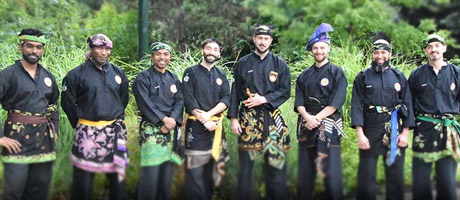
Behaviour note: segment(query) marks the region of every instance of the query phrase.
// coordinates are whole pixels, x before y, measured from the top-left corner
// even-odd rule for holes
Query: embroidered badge
[[[120,76],[116,75],[115,78],[116,83],[120,85],[122,81]]]
[[[270,74],[269,79],[271,82],[275,82],[277,79],[278,73],[274,71],[271,71]]]
[[[173,84],[170,86],[170,90],[172,93],[176,93],[177,92],[177,88],[175,84]]]
[[[453,82],[452,81],[450,88],[451,91],[454,91],[456,87],[455,83]]]
[[[217,78],[216,81],[217,85],[222,85],[222,79],[221,78]]]
[[[401,89],[401,87],[400,83],[395,83],[394,86],[395,89],[398,93]]]
[[[329,80],[327,78],[323,78],[323,80],[322,78],[320,84],[323,86],[327,86],[329,84]]]
[[[188,82],[189,80],[189,78],[188,73],[184,78],[184,82]]]
[[[44,78],[44,82],[46,86],[51,87],[52,85],[52,81],[49,77],[45,77],[47,78]]]

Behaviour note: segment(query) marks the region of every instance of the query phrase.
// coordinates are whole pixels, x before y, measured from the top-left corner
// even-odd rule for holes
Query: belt
[[[81,124],[88,126],[99,127],[103,127],[111,124],[117,120],[103,121],[92,121],[84,119],[81,119],[81,118],[77,121]]]
[[[212,116],[210,120],[215,121],[217,121],[217,125],[213,141],[211,154],[213,158],[217,161],[219,160],[222,149],[222,143],[223,121],[225,114],[223,113],[219,115],[221,116]],[[191,115],[187,118],[189,119],[196,120],[197,118],[196,116],[192,115]]]
[[[51,129],[50,138],[54,138],[54,134],[58,134],[56,132],[55,126],[54,125],[49,118],[42,116],[25,115],[20,113],[14,113],[10,112],[9,114],[8,112],[8,118],[10,121],[28,124],[41,124],[48,123]]]
[[[460,156],[458,151],[459,145],[459,143],[454,134],[456,134],[452,131],[455,129],[460,136],[460,125],[455,119],[452,115],[435,115],[425,114],[423,115],[418,115],[417,118],[419,120],[433,123],[438,124],[442,123],[446,128],[447,132],[447,137],[451,137],[453,142],[454,143],[449,143],[448,141],[446,147],[452,154],[453,157],[457,162]],[[437,117],[432,117],[435,116]]]
[[[365,109],[368,111],[374,111],[378,113],[387,113],[391,115],[390,122],[390,128],[391,132],[390,136],[390,154],[388,159],[387,160],[387,164],[388,166],[392,165],[395,161],[398,147],[397,148],[398,125],[398,112],[402,111],[401,112],[403,116],[407,116],[407,110],[405,106],[403,105],[398,105],[394,107],[378,106],[371,105]]]

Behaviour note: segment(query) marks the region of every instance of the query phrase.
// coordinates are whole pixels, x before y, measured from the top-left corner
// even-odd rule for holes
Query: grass
[[[345,45],[347,48],[334,47],[330,57],[331,61],[337,65],[343,67],[348,80],[347,99],[341,111],[344,117],[345,131],[349,138],[342,140],[343,177],[345,185],[344,192],[347,194],[356,187],[357,166],[359,161],[357,141],[354,130],[349,127],[350,119],[350,104],[352,83],[357,73],[365,68],[369,64],[368,55],[364,50]],[[73,131],[65,115],[61,110],[60,134],[57,146],[57,157],[54,168],[52,185],[50,195],[51,199],[68,199],[70,194],[70,188],[72,180],[72,167],[69,156],[73,139]],[[60,87],[63,78],[69,70],[81,64],[84,60],[85,49],[71,48],[56,44],[48,44],[46,48],[45,55],[40,63],[54,74]],[[139,155],[137,107],[132,94],[126,113],[126,122],[128,130],[128,146],[130,153],[130,164],[127,170],[127,189],[129,196],[133,196],[139,173]],[[292,87],[291,98],[280,107],[291,134],[292,149],[287,154],[288,176],[288,186],[290,194],[295,194],[297,182],[297,144],[295,130],[297,118],[297,114],[293,112],[294,88]],[[237,138],[230,130],[230,121],[225,118],[224,123],[230,154],[230,160],[227,164],[227,175],[224,179],[222,187],[216,190],[216,199],[226,199],[234,197],[236,191],[238,162]],[[194,65],[200,61],[201,55],[197,52],[188,52],[175,56],[170,64],[169,69],[175,73],[181,78],[186,67]],[[133,80],[139,72],[149,65],[149,57],[138,63],[125,63],[113,56],[111,61],[125,70],[129,79]],[[4,53],[0,54],[0,69],[4,68],[20,58],[17,47],[13,45],[0,44],[0,50]],[[178,166],[173,180],[172,193],[174,199],[184,199],[184,166]],[[303,60],[289,63],[291,71],[291,80],[294,82],[303,69],[310,66],[314,61],[312,56],[305,54]],[[106,189],[107,183],[104,175],[97,175],[94,184],[93,195],[94,199],[100,199],[106,197],[108,193]],[[263,196],[265,192],[263,182],[263,175],[261,170],[262,158],[256,161],[255,174],[255,188],[257,193]],[[414,62],[398,58],[393,58],[393,62],[398,69],[404,72],[407,76],[415,67]],[[411,184],[411,150],[406,152],[405,173],[405,184]],[[380,159],[378,171],[378,183],[384,185],[383,163]],[[323,191],[322,181],[319,176],[316,181],[317,191]],[[231,73],[230,69],[223,69],[231,80]],[[5,119],[5,111],[1,110],[1,119]],[[0,185],[4,184],[0,174]],[[233,61],[222,61],[220,63],[230,63]],[[0,173],[3,169],[0,165]]]

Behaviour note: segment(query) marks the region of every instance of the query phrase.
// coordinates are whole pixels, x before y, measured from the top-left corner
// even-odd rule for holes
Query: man
[[[456,172],[459,155],[459,125],[454,116],[459,115],[460,103],[459,87],[460,83],[460,68],[443,60],[443,55],[446,51],[447,47],[443,38],[436,34],[431,34],[424,40],[424,52],[428,59],[428,63],[421,66],[412,72],[409,79],[409,83],[413,96],[414,112],[416,117],[413,141],[413,161],[412,165],[413,183],[413,191],[414,199],[432,199],[431,186],[431,177],[432,165],[435,164],[436,172],[436,183],[437,195],[436,199],[457,199],[456,194]]]
[[[278,107],[289,98],[291,86],[289,69],[286,63],[280,58],[270,53],[269,49],[273,39],[273,32],[271,28],[265,25],[258,25],[255,29],[253,36],[253,40],[256,48],[254,52],[243,57],[239,60],[234,69],[230,106],[228,112],[228,116],[231,120],[231,128],[234,133],[238,135],[239,162],[239,167],[237,193],[237,199],[252,199],[252,190],[254,161],[258,156],[263,155],[265,160],[264,169],[264,176],[267,195],[267,199],[283,199],[287,198],[287,174],[286,157],[285,153],[290,147],[290,139],[287,127]],[[240,102],[244,104],[240,106]]]
[[[299,199],[313,199],[316,171],[325,179],[326,193],[330,199],[343,199],[343,188],[342,169],[340,140],[342,136],[347,137],[343,132],[343,124],[341,115],[339,110],[344,103],[346,98],[347,81],[343,70],[329,61],[328,56],[330,49],[330,38],[327,32],[334,31],[330,24],[322,23],[312,35],[307,46],[307,51],[311,51],[315,59],[315,64],[303,71],[296,81],[296,91],[294,111],[299,112],[297,132],[299,145],[298,160],[299,164],[298,171],[298,189],[297,191]]]
[[[181,147],[180,136],[178,130],[182,121],[183,105],[184,101],[180,89],[180,82],[176,75],[168,70],[167,67],[172,57],[173,50],[169,45],[160,42],[156,42],[151,45],[152,60],[153,66],[139,73],[133,84],[133,92],[141,115],[140,130],[139,134],[141,147],[141,168],[138,186],[138,199],[170,199],[169,193],[173,172],[173,163],[182,164],[182,160],[175,148]]]
[[[230,98],[230,87],[225,73],[216,67],[215,63],[221,58],[222,44],[217,38],[213,38],[204,40],[201,45],[201,51],[203,58],[200,64],[189,67],[185,70],[183,80],[183,91],[185,107],[188,117],[185,129],[185,145],[186,163],[185,192],[187,199],[212,199],[213,195],[213,187],[220,185],[222,176],[224,175],[223,167],[225,167],[225,162],[229,159],[225,137],[222,122],[224,115],[223,111],[228,107]]]
[[[17,61],[0,72],[0,99],[3,109],[8,110],[8,116],[5,122],[4,132],[0,128],[0,143],[3,147],[2,158],[4,165],[4,184],[3,199],[47,199],[49,188],[51,183],[53,162],[56,157],[54,146],[57,138],[59,123],[58,103],[59,91],[53,74],[38,63],[42,57],[47,41],[41,31],[36,29],[23,29],[19,34],[19,49],[22,54],[22,59]]]
[[[376,179],[377,161],[380,155],[383,155],[383,159],[386,161],[384,165],[386,181],[386,199],[404,199],[404,158],[408,140],[409,128],[414,126],[414,121],[412,107],[412,100],[408,83],[403,73],[390,66],[391,46],[391,40],[384,33],[380,32],[374,38],[372,44],[372,58],[371,67],[360,72],[356,77],[353,84],[353,90],[351,104],[351,126],[356,129],[360,154],[358,170],[357,193],[357,199],[376,199]]]
[[[127,132],[124,120],[124,110],[127,106],[129,95],[128,79],[122,69],[108,62],[112,48],[112,41],[106,36],[102,34],[97,34],[88,38],[87,43],[89,47],[88,59],[84,63],[69,71],[63,80],[61,104],[72,126],[76,129],[72,148],[71,159],[74,166],[73,171],[72,199],[90,199],[92,191],[93,181],[95,173],[105,173],[109,180],[110,194],[110,199],[126,199],[124,178],[126,167],[129,161],[126,146]]]

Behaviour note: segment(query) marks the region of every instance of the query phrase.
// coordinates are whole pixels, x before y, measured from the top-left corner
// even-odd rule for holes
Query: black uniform
[[[260,155],[264,155],[265,160],[264,171],[266,189],[268,198],[281,199],[286,198],[287,190],[285,155],[285,151],[290,148],[290,137],[284,120],[278,107],[290,97],[291,82],[289,69],[286,63],[280,58],[274,55],[269,52],[262,60],[257,54],[252,53],[241,58],[236,65],[233,73],[234,81],[232,86],[231,101],[228,113],[228,118],[239,118],[242,130],[242,132],[238,139],[239,155],[239,167],[237,199],[252,199],[252,175],[254,164],[254,159]],[[268,103],[249,109],[240,103],[249,98],[248,93],[252,94],[257,93],[267,99]],[[263,149],[271,149],[267,151],[263,151]]]
[[[413,137],[413,189],[414,199],[432,199],[431,188],[431,168],[434,162],[436,167],[436,177],[437,199],[456,199],[455,181],[458,157],[460,153],[459,146],[459,126],[454,116],[459,115],[460,107],[460,97],[459,93],[460,77],[460,68],[454,65],[448,63],[439,70],[438,75],[434,72],[433,67],[428,64],[423,65],[414,70],[409,79],[409,83],[413,97],[414,110],[416,118],[416,124]]]
[[[71,157],[74,167],[74,179],[72,191],[72,199],[90,199],[94,173],[101,172],[106,174],[110,182],[110,193],[111,199],[126,199],[124,181],[118,182],[124,179],[125,168],[129,161],[126,146],[127,133],[124,121],[124,110],[127,105],[129,97],[129,91],[128,80],[123,70],[108,62],[103,65],[101,70],[97,68],[91,60],[86,60],[84,63],[68,72],[63,81],[61,104],[71,124],[76,130]],[[85,121],[93,122],[109,121],[103,125],[93,125],[82,122]],[[98,145],[94,147],[90,145],[95,143]]]
[[[206,129],[202,123],[195,119],[188,119],[186,124],[185,137],[186,169],[186,193],[187,199],[212,199],[214,183],[212,178],[213,172],[219,166],[215,166],[215,161],[211,156],[211,151],[214,139],[215,131],[211,132]],[[190,117],[194,109],[199,109],[204,111],[208,111],[215,107],[218,103],[223,103],[228,107],[230,99],[230,88],[228,80],[225,73],[220,70],[216,67],[212,67],[210,70],[199,64],[185,69],[183,80],[183,92],[185,109]],[[218,162],[222,163],[228,160],[228,156],[227,147],[225,139],[225,135],[222,131],[223,149]],[[221,114],[217,116],[223,117]]]
[[[0,99],[3,109],[8,110],[8,117],[5,122],[4,131],[0,128],[0,137],[7,137],[18,141],[22,145],[21,150],[17,153],[9,153],[7,149],[3,146],[2,153],[2,158],[4,165],[4,199],[14,199],[27,198],[46,199],[47,197],[52,175],[52,163],[55,159],[55,155],[52,126],[57,127],[54,131],[58,132],[59,120],[58,105],[59,91],[54,77],[52,73],[38,64],[34,78],[25,70],[19,60],[14,64],[0,71]],[[28,121],[35,117],[41,118],[41,122]]]
[[[369,140],[370,146],[370,150],[360,150],[360,161],[358,171],[358,184],[357,199],[375,199],[376,195],[376,166],[379,155],[383,155],[384,160],[389,158],[388,154],[390,146],[391,130],[389,130],[390,125],[391,114],[393,110],[400,109],[398,113],[398,120],[402,120],[398,134],[405,127],[413,127],[414,123],[411,94],[408,83],[403,73],[391,67],[382,71],[377,71],[373,66],[359,73],[354,80],[351,107],[352,107],[351,114],[351,127],[362,126],[364,134]],[[405,148],[399,148],[399,156],[396,156],[395,162],[389,166],[385,163],[386,187],[386,195],[387,199],[404,199],[404,172],[403,174]]]
[[[133,83],[133,91],[142,118],[140,124],[141,164],[141,170],[138,185],[138,199],[170,199],[169,191],[173,173],[173,162],[179,165],[183,163],[179,153],[174,151],[174,147],[180,147],[181,143],[177,140],[178,128],[182,124],[183,104],[183,100],[182,93],[180,89],[180,82],[175,74],[167,70],[163,73],[152,67],[141,72]],[[165,117],[170,117],[175,119],[177,127],[175,131],[165,134],[160,131],[163,124],[161,120]]]
[[[343,132],[343,126],[341,116],[339,110],[345,102],[346,96],[347,81],[343,69],[329,62],[319,68],[315,64],[303,71],[298,77],[296,82],[295,111],[298,112],[296,107],[304,106],[311,115],[315,115],[321,111],[325,106],[334,106],[338,110],[327,118],[335,122],[339,122],[336,125],[342,129],[338,130],[334,127],[328,131],[321,131],[326,129],[318,127],[310,131],[304,125],[301,115],[298,116],[297,136],[299,144],[298,160],[299,164],[298,171],[298,195],[299,199],[312,199],[313,197],[316,172],[316,165],[314,161],[318,158],[318,154],[327,155],[324,165],[320,159],[317,160],[319,166],[323,166],[319,169],[322,174],[327,174],[326,179],[326,185],[327,193],[331,199],[343,199],[343,189],[342,168],[340,142],[341,135],[338,133]],[[321,126],[324,127],[328,124],[326,119]]]
[[[89,59],[81,65],[71,70],[63,80],[62,97],[61,104],[72,126],[75,128],[79,118],[94,121],[105,121],[124,118],[124,110],[128,103],[129,97],[129,81],[122,69],[107,62],[103,67],[102,71],[97,68]]]

